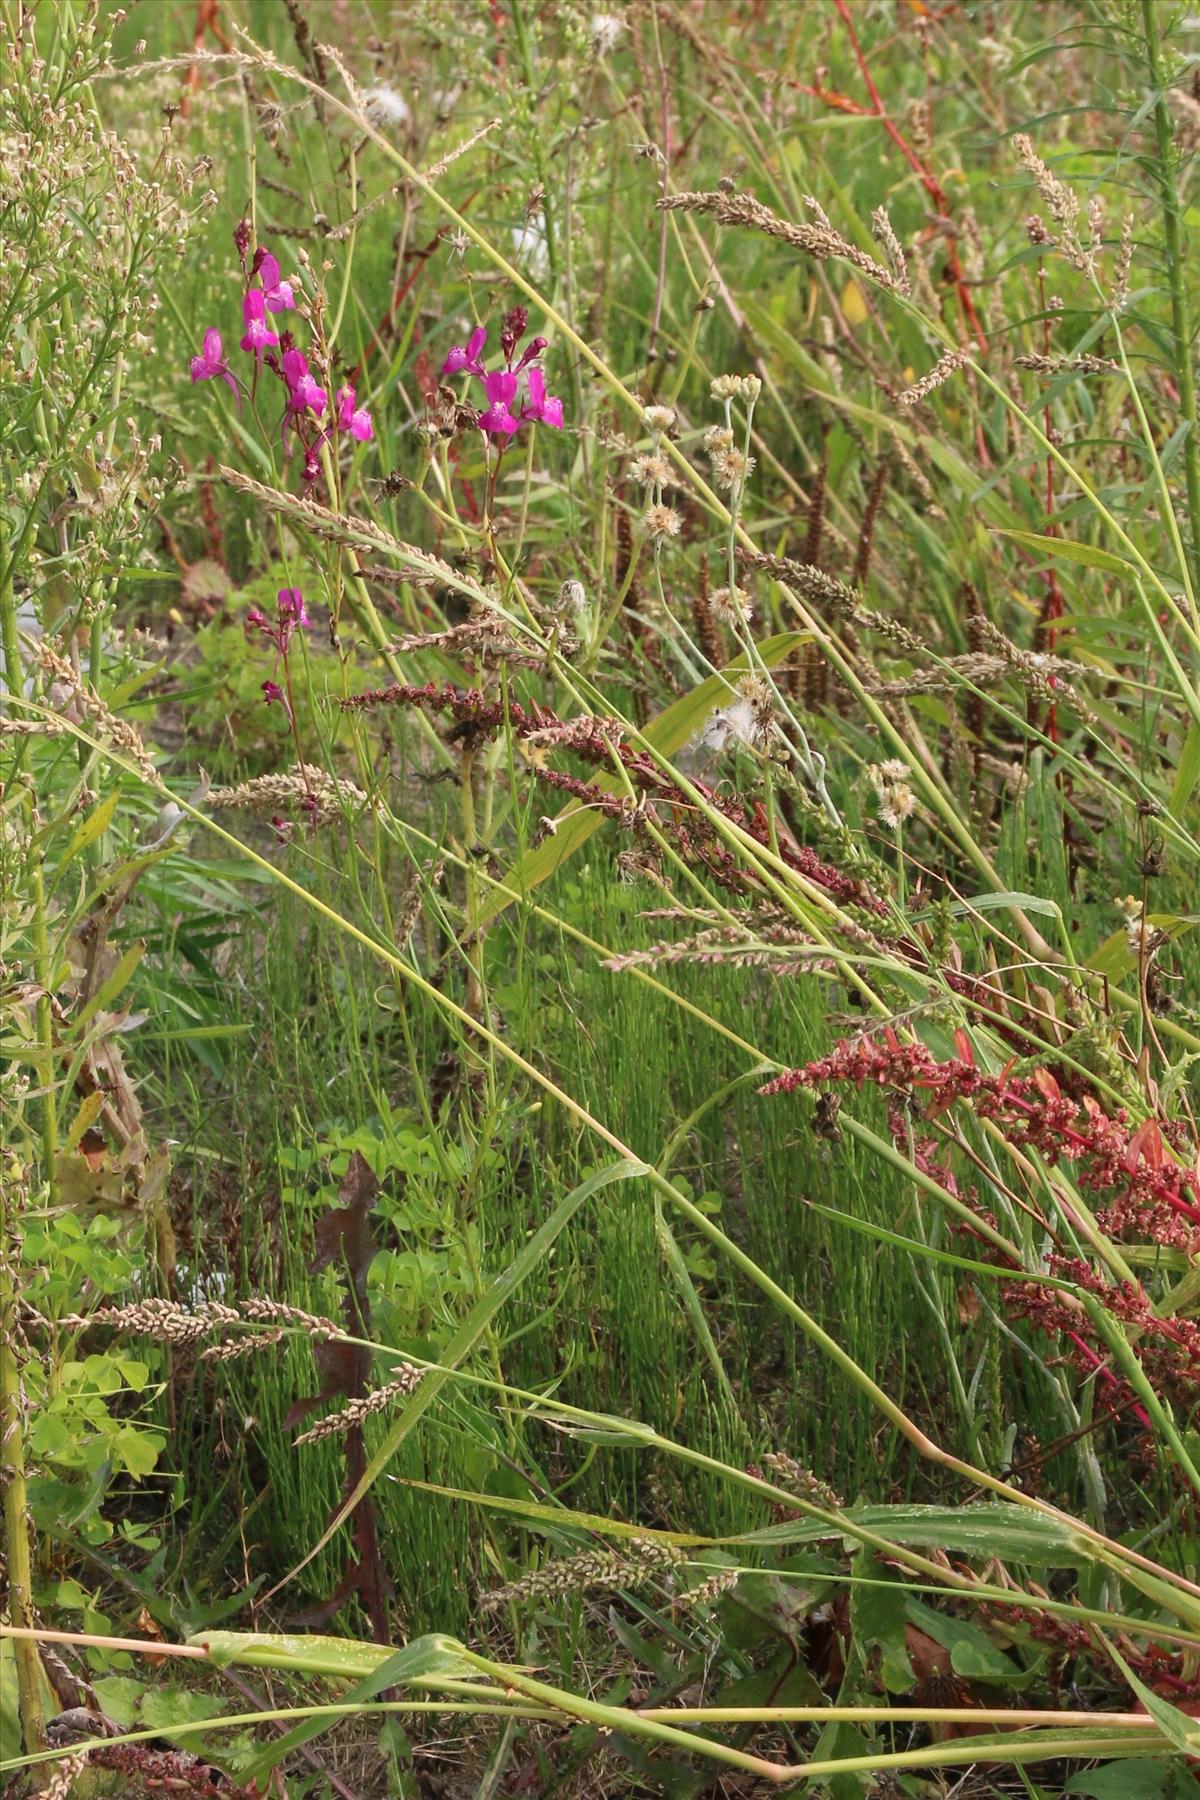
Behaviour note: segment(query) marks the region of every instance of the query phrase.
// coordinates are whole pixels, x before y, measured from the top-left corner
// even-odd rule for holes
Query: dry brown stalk
[[[847,262],[879,285],[897,293],[908,293],[907,272],[902,281],[896,274],[840,235],[832,225],[814,198],[805,195],[805,205],[813,216],[811,221],[799,224],[781,218],[752,196],[745,193],[685,192],[660,198],[655,205],[661,210],[709,214],[723,224],[755,229],[779,239],[819,260],[838,259]]]

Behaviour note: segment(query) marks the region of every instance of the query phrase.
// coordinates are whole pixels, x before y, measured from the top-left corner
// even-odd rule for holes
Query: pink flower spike
[[[531,367],[527,376],[529,403],[522,411],[522,420],[532,420],[560,430],[564,423],[563,403],[560,398],[547,395],[544,376],[541,370]]]
[[[486,327],[477,327],[472,333],[466,346],[453,348],[448,354],[442,368],[442,374],[452,374],[467,371],[484,380],[485,371],[480,360],[480,354],[486,342],[487,332]]]
[[[519,373],[526,369],[542,352],[547,347],[548,341],[544,336],[535,336],[525,350],[516,365],[514,372]]]
[[[231,389],[240,409],[240,395],[236,380],[224,359],[220,331],[211,327],[204,335],[202,353],[192,358],[190,365],[191,382],[195,382],[215,378],[223,379]]]
[[[311,622],[305,610],[301,590],[294,588],[286,588],[278,592],[279,644],[280,650],[285,652],[296,629],[311,629]]]
[[[494,371],[484,377],[485,389],[490,406],[479,416],[478,424],[481,429],[492,435],[509,436],[519,430],[521,420],[513,415],[511,407],[516,395],[518,380],[516,374],[506,371]]]
[[[278,683],[270,679],[262,681],[261,687],[264,697],[265,703],[269,705],[275,703],[279,703],[290,721],[291,715],[285,691]]]
[[[242,350],[253,351],[260,359],[264,349],[279,345],[279,336],[267,325],[265,317],[265,295],[263,289],[249,289],[243,298],[243,313],[246,330],[241,340]]]
[[[289,389],[288,411],[299,414],[309,409],[319,417],[324,411],[327,403],[327,393],[310,374],[307,360],[300,351],[292,349],[285,352],[282,361],[282,370]]]
[[[339,430],[349,431],[356,440],[363,442],[373,439],[373,426],[369,411],[356,405],[356,392],[353,385],[347,385],[339,389],[336,398],[338,409],[337,425]]]
[[[264,254],[261,260],[259,271],[267,309],[274,313],[295,308],[294,294],[290,281],[281,281],[279,261],[271,254]]]

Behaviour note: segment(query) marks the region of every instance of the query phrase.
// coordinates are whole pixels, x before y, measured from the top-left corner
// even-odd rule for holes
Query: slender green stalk
[[[15,1343],[19,1289],[14,1271],[20,1222],[8,1211],[18,1189],[15,1181],[9,1186],[7,1169],[0,1181],[0,1490],[3,1502],[3,1537],[7,1571],[7,1604],[12,1625],[27,1630],[35,1625],[36,1617],[32,1602],[33,1570],[24,1449],[26,1422]],[[31,1636],[14,1639],[18,1704],[25,1752],[35,1755],[45,1747],[41,1666],[36,1643]]]
[[[1178,383],[1181,420],[1189,427],[1183,451],[1192,551],[1193,577],[1191,585],[1194,594],[1200,591],[1200,438],[1198,430],[1195,354],[1186,279],[1187,267],[1183,242],[1183,214],[1174,167],[1172,119],[1167,105],[1160,39],[1161,5],[1158,0],[1141,0],[1142,30],[1154,107],[1156,171],[1160,190],[1166,278],[1170,295],[1175,353],[1172,371]],[[1193,623],[1200,629],[1200,616],[1194,610]]]
[[[46,911],[46,897],[41,853],[36,847],[31,850],[28,870],[32,919],[33,961],[39,989],[35,1007],[35,1021],[39,1055],[41,1140],[44,1178],[53,1199],[58,1145],[57,1103],[51,961]],[[0,640],[4,655],[5,681],[11,702],[23,694],[24,678],[12,577],[13,567],[9,562],[0,581]],[[26,743],[18,743],[9,780],[25,781]],[[36,828],[36,804],[33,789],[27,786],[25,812],[31,837]]]

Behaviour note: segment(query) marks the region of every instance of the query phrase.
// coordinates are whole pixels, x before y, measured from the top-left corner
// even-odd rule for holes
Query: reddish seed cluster
[[[879,1037],[840,1042],[828,1055],[777,1077],[759,1090],[764,1094],[790,1093],[799,1088],[874,1085],[889,1091],[888,1125],[893,1139],[925,1171],[951,1191],[958,1191],[946,1158],[949,1146],[915,1129],[919,1120],[931,1121],[957,1102],[966,1102],[978,1117],[994,1120],[1012,1144],[1035,1149],[1047,1164],[1067,1163],[1080,1190],[1101,1202],[1095,1214],[1102,1229],[1114,1239],[1132,1237],[1194,1253],[1200,1246],[1200,1173],[1169,1154],[1184,1149],[1180,1132],[1151,1119],[1132,1129],[1123,1110],[1108,1116],[1092,1096],[1069,1097],[1049,1070],[1037,1067],[1028,1075],[984,1073],[975,1065],[966,1033],[956,1032],[957,1057],[940,1063],[922,1043],[903,1043],[889,1027]],[[1158,1316],[1144,1292],[1132,1286],[1116,1286],[1085,1262],[1053,1256],[1050,1270],[1097,1297],[1122,1325],[1151,1383],[1186,1410],[1195,1405],[1200,1386],[1200,1324]],[[1099,1380],[1119,1410],[1130,1410],[1147,1427],[1150,1421],[1126,1382],[1112,1367],[1108,1349],[1079,1305],[1058,1290],[1015,1282],[1004,1289],[1008,1308],[1062,1344],[1064,1359],[1086,1377]]]
[[[1185,1410],[1194,1405],[1200,1388],[1200,1322],[1180,1318],[1159,1316],[1143,1290],[1130,1284],[1113,1285],[1082,1260],[1053,1256],[1049,1259],[1050,1271],[1100,1299],[1107,1310],[1126,1327],[1131,1342],[1136,1344],[1138,1359],[1155,1389]],[[1125,1385],[1080,1337],[1085,1322],[1077,1306],[1061,1293],[1021,1283],[1006,1289],[1009,1311],[1028,1318],[1049,1336],[1061,1334],[1073,1345],[1073,1359],[1092,1372],[1099,1369],[1105,1386]]]
[[[748,879],[731,852],[668,772],[660,768],[649,754],[615,737],[612,720],[561,721],[548,709],[527,710],[515,701],[490,700],[480,691],[431,682],[422,685],[396,684],[343,701],[343,706],[356,709],[385,705],[415,706],[448,714],[455,722],[447,741],[487,734],[508,727],[517,738],[541,737],[547,750],[564,750],[598,767],[611,767],[615,754],[634,786],[663,809],[659,824],[689,864],[706,868],[727,887],[744,890]],[[778,852],[787,865],[840,901],[882,916],[887,912],[885,904],[866,889],[863,883],[824,862],[809,847],[780,842]],[[541,765],[532,770],[538,779],[615,818],[627,812],[625,801],[592,783]],[[738,802],[694,781],[705,802],[766,849],[771,846],[769,823],[761,803],[748,811]]]
[[[1110,1117],[1089,1094],[1077,1100],[1064,1093],[1052,1073],[1041,1067],[1024,1077],[1007,1069],[994,1076],[981,1071],[974,1063],[966,1033],[955,1034],[959,1057],[940,1063],[922,1043],[902,1043],[889,1026],[879,1039],[842,1040],[831,1054],[776,1078],[759,1091],[767,1095],[827,1084],[872,1084],[904,1093],[928,1095],[923,1114],[932,1120],[958,1100],[968,1101],[978,1116],[996,1121],[1014,1144],[1035,1149],[1050,1166],[1067,1161],[1082,1190],[1105,1198],[1104,1227],[1114,1235],[1135,1231],[1188,1250],[1200,1245],[1200,1176],[1168,1154],[1167,1134],[1151,1119],[1131,1131],[1124,1111]]]

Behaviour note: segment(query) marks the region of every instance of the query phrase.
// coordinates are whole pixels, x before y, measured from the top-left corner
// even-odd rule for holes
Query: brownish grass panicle
[[[482,1597],[481,1605],[491,1612],[512,1601],[585,1592],[638,1588],[663,1577],[682,1561],[680,1552],[673,1547],[650,1539],[631,1538],[624,1548],[602,1548],[582,1551],[572,1556],[554,1559],[526,1575]]]
[[[401,1365],[400,1373],[382,1387],[353,1399],[339,1412],[327,1415],[294,1440],[296,1446],[312,1443],[333,1436],[339,1436],[356,1427],[361,1426],[368,1417],[383,1410],[395,1400],[406,1397],[414,1391],[425,1371],[413,1365]]]
[[[658,210],[708,214],[723,224],[754,229],[781,240],[818,260],[844,260],[882,287],[904,295],[909,291],[907,269],[902,278],[840,235],[814,197],[805,196],[804,203],[813,218],[800,224],[779,217],[753,196],[742,192],[688,191],[660,198],[656,203]]]

